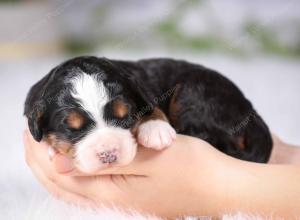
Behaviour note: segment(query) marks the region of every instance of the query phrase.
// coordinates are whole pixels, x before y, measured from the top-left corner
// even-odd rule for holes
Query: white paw
[[[138,138],[138,143],[141,144],[146,147],[151,148],[158,150],[164,149],[165,148],[171,145],[173,141],[176,137],[176,132],[171,126],[169,123],[162,120],[150,120],[140,125],[138,129],[138,133],[137,140]]]

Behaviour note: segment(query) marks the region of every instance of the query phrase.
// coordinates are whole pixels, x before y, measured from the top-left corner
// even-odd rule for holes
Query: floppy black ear
[[[115,68],[124,79],[126,79],[126,82],[129,83],[129,86],[137,99],[138,103],[140,106],[139,107],[148,109],[153,110],[155,106],[154,97],[152,97],[152,95],[148,90],[145,82],[144,81],[142,73],[140,68],[139,68],[133,63],[125,61],[112,61],[106,58],[101,59],[105,61],[111,65],[111,67]]]
[[[131,75],[132,76],[128,76],[128,78],[127,78],[131,87],[134,88],[135,91],[137,96],[139,96],[141,100],[141,103],[143,103],[143,105],[147,105],[142,107],[149,107],[154,108],[154,98],[156,97],[152,97],[152,96],[148,91],[147,87],[143,81],[136,78]]]
[[[45,107],[46,107],[44,103],[40,102],[33,105],[32,108],[31,112],[29,113],[27,117],[28,119],[28,126],[31,133],[35,140],[39,142],[42,140],[43,136],[43,123],[45,111]]]
[[[47,75],[33,86],[30,90],[28,94],[25,102],[25,106],[24,115],[27,117],[28,121],[28,126],[31,133],[35,140],[39,142],[42,140],[43,136],[43,129],[44,119],[46,108],[46,102],[44,99],[44,94],[49,83],[53,77],[53,73],[50,73]]]

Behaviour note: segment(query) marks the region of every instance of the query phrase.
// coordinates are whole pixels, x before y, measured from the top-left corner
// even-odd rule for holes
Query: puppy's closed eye
[[[113,101],[112,105],[113,115],[118,118],[124,118],[127,114],[128,116],[129,111],[129,107],[125,102],[120,99],[117,99]]]
[[[70,113],[69,114],[66,119],[66,122],[71,129],[73,129],[78,130],[82,128],[85,122],[85,118],[84,117],[81,113],[73,111]]]

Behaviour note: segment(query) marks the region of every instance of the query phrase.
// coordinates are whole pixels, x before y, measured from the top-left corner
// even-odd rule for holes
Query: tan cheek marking
[[[128,107],[124,102],[120,100],[117,100],[113,102],[113,113],[115,117],[121,118],[125,117],[128,113],[129,111]]]
[[[41,119],[43,116],[43,112],[42,111],[38,111],[37,114],[37,119],[40,120],[41,120]]]
[[[83,126],[84,122],[84,117],[79,113],[75,112],[71,112],[68,117],[67,120],[67,122],[70,128],[76,129],[80,129]]]
[[[60,153],[64,155],[66,155],[70,157],[70,158],[74,158],[75,154],[75,150],[74,146],[70,143],[66,141],[61,140],[58,138],[53,134],[49,134],[46,138],[46,142],[54,148]]]

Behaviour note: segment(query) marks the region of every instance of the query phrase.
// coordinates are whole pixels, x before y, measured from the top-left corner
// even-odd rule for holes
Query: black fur
[[[105,117],[108,123],[116,123],[123,128],[132,128],[140,116],[150,115],[154,107],[159,107],[169,119],[171,124],[179,133],[204,139],[221,151],[237,158],[250,161],[261,162],[267,162],[270,156],[273,144],[269,130],[264,122],[238,88],[229,80],[215,71],[196,64],[192,64],[184,61],[168,59],[148,59],[135,62],[111,60],[105,58],[87,57],[79,57],[68,61],[55,68],[31,89],[28,95],[25,106],[25,114],[28,118],[30,130],[36,140],[40,141],[42,137],[50,133],[54,133],[62,139],[75,143],[87,134],[94,125],[92,119],[80,130],[76,131],[68,128],[63,121],[70,110],[80,108],[70,95],[71,88],[69,84],[70,79],[75,76],[78,71],[82,71],[88,74],[97,74],[111,94],[115,99],[120,98],[130,106],[129,115],[122,119],[114,118],[111,113],[111,105],[108,103],[105,109]],[[171,99],[176,105],[176,118],[171,116]]]

